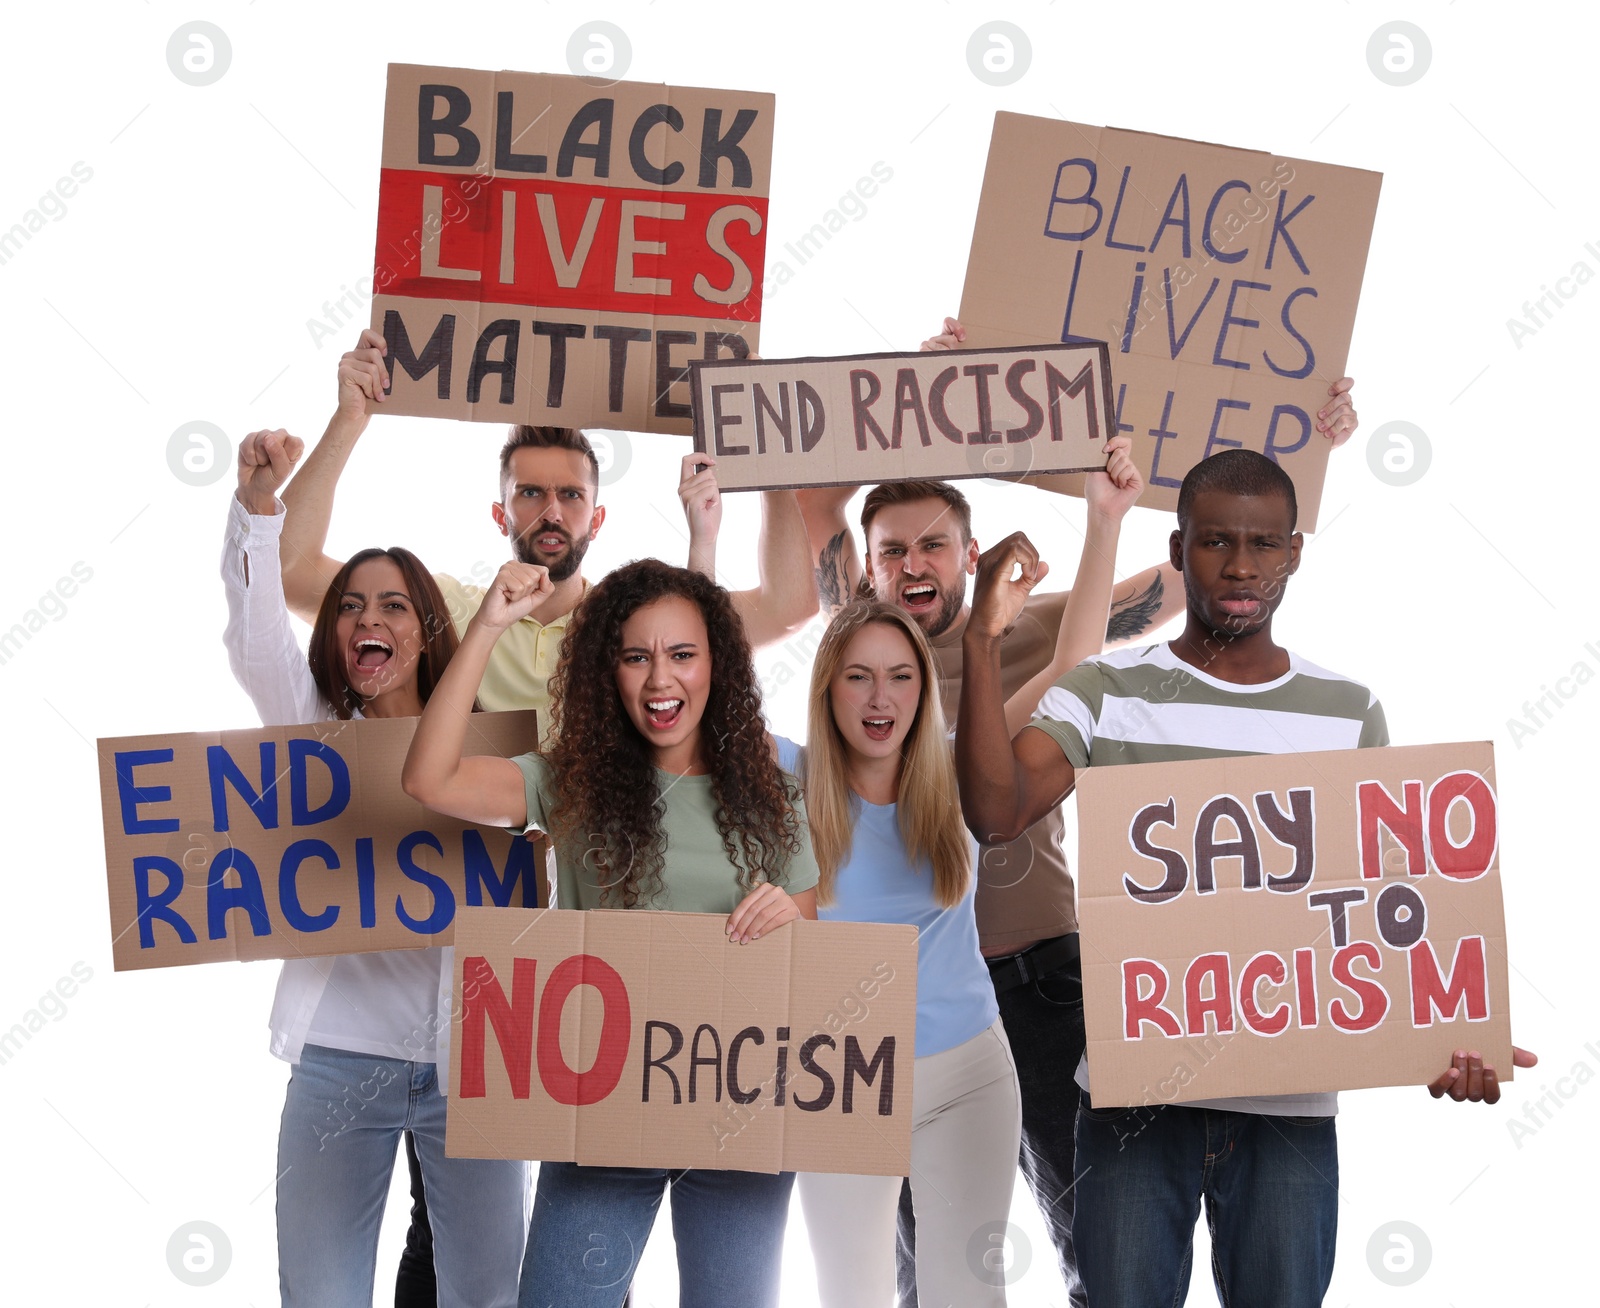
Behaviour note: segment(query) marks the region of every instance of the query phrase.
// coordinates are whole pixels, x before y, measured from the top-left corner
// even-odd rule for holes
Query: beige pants
[[[1021,1110],[1015,1067],[998,1017],[992,1026],[956,1048],[914,1060],[911,1180],[917,1231],[917,1286],[920,1308],[978,1308],[1006,1303],[1001,1257],[1020,1148]],[[895,1228],[901,1178],[801,1173],[797,1181],[817,1269],[820,1304],[825,1308],[891,1308],[895,1299]]]

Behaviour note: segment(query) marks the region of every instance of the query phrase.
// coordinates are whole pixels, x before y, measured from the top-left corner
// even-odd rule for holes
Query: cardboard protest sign
[[[696,450],[716,455],[718,485],[725,489],[844,485],[911,479],[990,476],[1018,478],[1029,472],[1104,468],[1111,409],[1111,380],[1103,343],[1007,349],[871,354],[826,358],[705,362],[691,364]]]
[[[909,926],[800,920],[742,947],[727,940],[721,915],[634,911],[529,911],[464,909],[457,923],[446,1153],[452,1156],[557,1160],[599,1165],[908,1175],[916,1003],[917,931]]]
[[[1505,1080],[1512,1072],[1505,943],[1498,860],[1498,819],[1492,746],[1478,743],[1335,751],[1089,768],[1078,773],[1079,891],[1090,1079],[1097,1107],[1427,1083],[1446,1071],[1455,1048],[1479,1049]]]
[[[1090,339],[1110,341],[1116,381],[1116,432],[1130,434],[1148,487],[1140,503],[1171,510],[1184,472],[1210,453],[1237,445],[1263,452],[1278,461],[1295,481],[1302,527],[1315,529],[1329,444],[1315,433],[1315,414],[1328,400],[1327,387],[1344,373],[1382,175],[1199,142],[1003,113],[996,116],[959,314],[973,346]],[[1048,488],[1081,495],[1081,477],[1039,480]]]
[[[764,266],[774,97],[766,94],[621,82],[604,84],[577,77],[390,64],[384,122],[372,326],[386,338],[392,389],[386,412],[475,420],[686,433],[691,429],[686,364],[691,358],[747,355],[757,348]]]
[[[101,739],[98,750],[115,969],[126,970],[236,959],[297,958],[449,944],[458,906],[484,904],[534,906],[550,902],[541,849],[528,839],[455,821],[419,806],[401,791],[400,775],[417,719],[335,721],[253,730]],[[524,752],[537,741],[536,714],[531,711],[472,715],[467,750],[509,756]]]

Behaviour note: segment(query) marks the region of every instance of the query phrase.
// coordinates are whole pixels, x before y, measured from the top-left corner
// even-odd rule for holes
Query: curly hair
[[[751,649],[727,592],[701,574],[646,558],[617,569],[592,588],[574,612],[561,643],[558,666],[549,683],[554,728],[544,755],[553,775],[552,836],[569,849],[588,846],[606,881],[601,899],[609,906],[631,908],[647,902],[661,890],[667,861],[662,825],[666,809],[649,747],[623,707],[616,681],[623,623],[643,606],[671,597],[682,597],[698,607],[707,629],[711,667],[710,689],[699,727],[716,803],[715,820],[728,858],[745,892],[764,880],[781,885],[801,844],[795,797],[776,762],[766,730]]]

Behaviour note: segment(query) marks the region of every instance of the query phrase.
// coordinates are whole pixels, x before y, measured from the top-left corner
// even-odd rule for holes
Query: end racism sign
[[[726,939],[723,916],[642,911],[544,911],[465,909],[457,922],[446,1152],[454,1156],[576,1161],[580,1164],[907,1175],[909,1168],[916,997],[916,929],[898,925],[797,921],[743,947]]]
[[[1009,349],[875,354],[827,358],[696,363],[692,366],[696,450],[716,455],[718,484],[725,489],[842,485],[925,478],[1020,477],[1028,473],[1103,468],[1111,411],[1111,382],[1105,345],[1097,342]]]
[[[1116,379],[1115,434],[1130,434],[1147,487],[1140,503],[1171,510],[1185,471],[1221,448],[1249,447],[1277,460],[1295,481],[1302,525],[1315,529],[1329,445],[1314,430],[1330,384],[1344,373],[1381,181],[1381,174],[1192,141],[1003,113],[997,113],[960,308],[970,344],[983,346],[1088,339],[1110,341]],[[1081,495],[1081,478],[1040,480],[1048,488]]]
[[[604,85],[576,77],[390,64],[384,123],[372,327],[386,339],[392,391],[384,410],[418,416],[687,433],[691,428],[686,365],[691,358],[744,357],[758,345],[774,104],[772,95],[620,82]]]
[[[1493,747],[1478,743],[1291,754],[1091,768],[1079,773],[1080,905],[1090,1077],[1095,1104],[1122,1106],[1213,1098],[1428,1083],[1445,1071],[1456,1048],[1479,1048],[1505,1079],[1512,1071]]]
[[[423,808],[403,795],[399,778],[417,720],[406,718],[344,721],[230,732],[101,739],[98,744],[114,963],[119,971],[235,959],[295,958],[448,944],[459,907],[480,904],[534,906],[549,902],[540,852],[528,839],[466,825]],[[537,740],[536,714],[531,711],[472,715],[472,749],[512,757]]]

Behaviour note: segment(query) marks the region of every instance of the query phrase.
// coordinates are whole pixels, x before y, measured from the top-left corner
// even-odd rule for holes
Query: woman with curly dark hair
[[[726,913],[729,939],[746,944],[801,916],[814,918],[817,874],[803,809],[765,728],[751,650],[725,590],[697,573],[649,559],[621,567],[590,590],[567,628],[551,690],[555,727],[548,749],[514,758],[462,757],[473,698],[497,637],[550,593],[545,568],[515,562],[503,565],[424,712],[402,774],[405,792],[431,808],[478,824],[538,828],[551,836],[558,859],[557,905]],[[541,1168],[521,1286],[522,1304],[617,1308],[630,1278],[610,1260],[617,1249],[641,1250],[669,1181],[683,1303],[734,1308],[777,1304],[783,1234],[793,1174],[618,1168],[545,1161]],[[593,1232],[605,1233],[607,1275],[596,1274]]]

